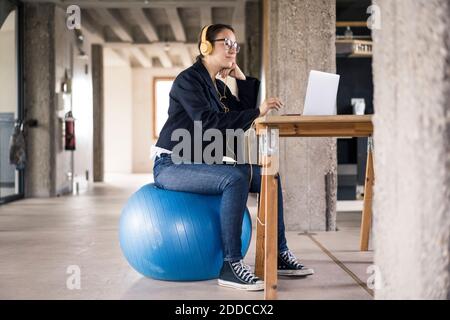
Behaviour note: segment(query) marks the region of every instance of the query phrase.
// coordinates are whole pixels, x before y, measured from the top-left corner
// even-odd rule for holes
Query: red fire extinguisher
[[[73,116],[71,111],[70,111],[65,114],[65,150],[75,150],[76,145],[75,134],[75,119]]]

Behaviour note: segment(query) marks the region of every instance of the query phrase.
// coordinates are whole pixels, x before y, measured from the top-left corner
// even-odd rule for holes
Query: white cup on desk
[[[353,113],[353,114],[358,115],[364,115],[365,113],[365,109],[366,105],[365,104],[365,100],[363,99],[352,99]]]

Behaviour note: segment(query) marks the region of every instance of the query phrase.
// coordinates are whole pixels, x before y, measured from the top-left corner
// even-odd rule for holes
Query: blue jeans
[[[261,167],[254,164],[251,168],[248,164],[235,165],[219,164],[174,164],[169,154],[163,154],[162,156],[155,159],[153,173],[156,186],[160,188],[177,191],[216,195],[222,194],[220,211],[221,235],[225,261],[231,261],[243,259],[241,252],[241,234],[243,218],[243,214],[246,207],[249,192],[256,193],[260,193],[261,177]],[[278,248],[279,252],[287,250],[287,244],[285,236],[285,229],[283,215],[283,200],[280,180],[278,177]],[[253,172],[251,183],[250,183],[250,167]]]

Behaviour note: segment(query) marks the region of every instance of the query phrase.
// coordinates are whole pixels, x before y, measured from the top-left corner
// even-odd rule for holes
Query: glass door
[[[11,163],[10,150],[10,144],[16,123],[19,123],[22,117],[22,106],[20,76],[20,71],[19,28],[19,9],[17,3],[11,0],[8,0],[0,6],[0,204],[12,200],[19,198],[23,195],[23,170],[18,170],[15,164]]]

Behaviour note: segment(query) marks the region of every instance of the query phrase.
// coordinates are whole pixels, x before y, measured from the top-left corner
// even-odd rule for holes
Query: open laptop
[[[305,100],[304,109],[302,115],[336,115],[336,104],[337,94],[340,76],[336,74],[328,73],[312,70],[310,72],[307,89]]]

